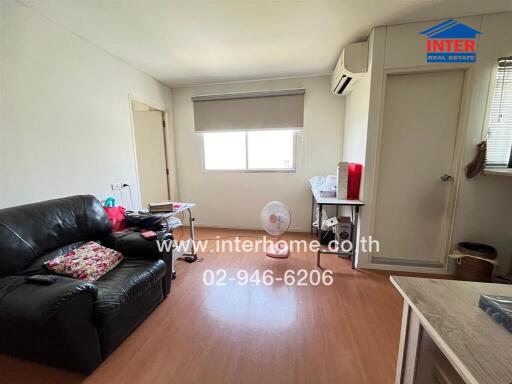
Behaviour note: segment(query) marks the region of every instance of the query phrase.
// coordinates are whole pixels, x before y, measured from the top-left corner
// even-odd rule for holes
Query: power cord
[[[133,199],[132,195],[131,186],[127,183],[122,183],[120,193],[121,191],[121,200],[122,198],[122,188],[123,188],[127,187],[129,191],[130,200],[130,204],[131,210],[134,210]]]

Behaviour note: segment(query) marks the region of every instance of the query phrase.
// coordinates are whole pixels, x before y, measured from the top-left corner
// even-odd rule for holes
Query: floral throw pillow
[[[91,241],[79,247],[68,253],[45,262],[46,267],[57,274],[66,276],[91,282],[95,281],[118,265],[123,258],[121,253],[113,249],[107,248],[95,242]]]

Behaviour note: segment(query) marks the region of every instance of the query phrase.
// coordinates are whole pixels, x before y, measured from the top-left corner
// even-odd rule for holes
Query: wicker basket
[[[467,242],[460,242],[457,247],[458,252],[461,254],[457,261],[455,276],[457,280],[484,282],[490,282],[497,255],[496,249],[491,246],[483,244]]]

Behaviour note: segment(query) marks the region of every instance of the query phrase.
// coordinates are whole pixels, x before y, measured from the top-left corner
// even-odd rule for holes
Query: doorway
[[[165,116],[164,111],[155,108],[136,100],[131,100],[133,122],[134,140],[141,206],[143,209],[147,208],[149,203],[166,201],[170,200],[170,190],[168,160],[168,151],[167,146]]]
[[[440,268],[445,265],[447,245],[449,238],[456,165],[455,153],[465,74],[463,70],[442,71],[388,75],[386,81],[383,120],[379,154],[373,235],[380,243],[380,252],[371,259],[376,263]]]

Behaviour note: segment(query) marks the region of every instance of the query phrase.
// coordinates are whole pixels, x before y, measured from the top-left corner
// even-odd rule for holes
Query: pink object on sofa
[[[91,241],[62,256],[59,256],[44,263],[47,268],[57,274],[77,279],[93,282],[97,280],[102,276],[114,268],[122,261],[123,257],[121,253],[115,250],[103,246],[95,242]]]

